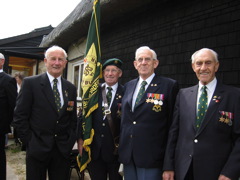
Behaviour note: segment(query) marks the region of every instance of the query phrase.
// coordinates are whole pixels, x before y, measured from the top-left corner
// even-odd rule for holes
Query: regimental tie
[[[107,87],[108,91],[106,96],[107,98],[108,105],[109,107],[111,102],[112,96],[112,87],[108,86],[110,87]]]
[[[147,82],[146,81],[142,81],[141,86],[136,99],[134,108],[137,106],[141,99],[145,91],[145,87],[147,84]]]
[[[60,95],[57,87],[58,79],[55,78],[53,81],[54,81],[53,88],[53,92],[55,100],[55,101],[57,108],[58,112],[60,112],[61,106],[61,104]]]
[[[196,126],[197,130],[201,125],[203,119],[207,110],[208,102],[208,98],[206,88],[208,87],[204,86],[201,89],[202,92],[200,97],[199,99],[197,113]]]

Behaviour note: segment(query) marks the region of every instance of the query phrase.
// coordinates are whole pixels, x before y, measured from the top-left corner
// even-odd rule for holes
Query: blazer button
[[[198,140],[196,139],[195,138],[194,143],[198,143]]]
[[[57,134],[55,134],[55,137],[57,137]]]
[[[105,123],[102,123],[102,126],[105,126]]]
[[[58,124],[59,122],[60,121],[55,122]]]
[[[104,136],[104,134],[101,134],[102,139]]]
[[[130,135],[130,138],[133,138],[133,135]]]
[[[136,124],[136,121],[133,121],[133,124]]]

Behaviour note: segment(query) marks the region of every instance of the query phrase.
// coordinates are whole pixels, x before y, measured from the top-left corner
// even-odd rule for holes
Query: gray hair
[[[56,45],[55,45],[51,47],[46,50],[45,54],[45,58],[48,58],[50,52],[52,52],[56,50],[59,50],[63,52],[64,54],[65,59],[67,59],[67,54],[65,50],[61,47]]]
[[[140,52],[140,51],[145,50],[147,50],[151,51],[152,55],[154,60],[157,60],[157,55],[155,51],[151,49],[147,46],[143,46],[141,47],[140,47],[136,50],[135,55],[135,59],[137,59],[137,57]]]
[[[195,58],[198,53],[202,51],[210,51],[210,54],[211,52],[213,56],[215,61],[218,62],[219,62],[218,58],[218,54],[213,50],[208,48],[203,48],[199,50],[194,53],[191,57],[192,65],[195,61]]]

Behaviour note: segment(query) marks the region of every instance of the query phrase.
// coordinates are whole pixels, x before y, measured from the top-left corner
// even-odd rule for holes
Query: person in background
[[[10,125],[13,119],[13,114],[16,101],[17,94],[17,90],[16,81],[14,78],[7,74],[3,71],[3,66],[5,61],[5,57],[1,52],[0,54],[0,180],[6,180],[6,156],[5,152],[6,134],[10,133],[11,131]]]
[[[88,169],[90,176],[92,180],[107,180],[109,177],[109,180],[118,180],[123,179],[118,172],[120,163],[118,162],[117,147],[119,142],[120,120],[121,122],[120,115],[121,101],[123,94],[123,86],[117,82],[122,75],[122,61],[116,58],[113,58],[106,61],[103,65],[103,75],[105,83],[99,85],[99,103],[98,109],[93,112],[93,122],[92,126],[95,132],[91,146],[91,161],[88,165]],[[81,156],[83,142],[82,138],[81,129],[82,125],[80,120],[79,122],[78,141],[79,152]]]
[[[181,89],[177,97],[174,113],[173,122],[169,132],[169,138],[165,156],[163,180],[171,180],[175,179],[180,180],[237,180],[240,176],[240,93],[239,89],[229,86],[223,84],[216,78],[215,74],[218,70],[219,66],[218,56],[216,52],[206,47],[195,52],[192,56],[192,67],[199,81],[197,85],[187,88]]]
[[[15,80],[16,78],[17,86],[17,91],[19,95],[19,93],[21,88],[22,82],[25,76],[24,75],[22,72],[15,72],[14,75]],[[25,146],[23,145],[21,145],[21,144],[18,138],[17,132],[15,128],[13,128],[13,133],[15,141],[15,144],[18,145],[18,144],[22,146],[22,147],[21,146],[22,150],[25,150]]]
[[[22,82],[25,77],[23,73],[21,72],[16,72],[14,75],[15,78],[17,83],[17,88],[19,94],[21,88]]]
[[[19,137],[22,143],[26,145],[26,174],[27,180],[46,180],[48,175],[48,180],[67,180],[68,178],[70,166],[70,156],[73,146],[76,141],[77,111],[76,113],[76,96],[77,92],[76,87],[61,76],[67,63],[67,55],[64,49],[58,46],[52,46],[46,50],[44,61],[47,71],[48,72],[38,75],[24,78],[21,90],[18,96],[16,106],[14,113],[13,127],[16,128]]]
[[[162,173],[163,161],[167,139],[168,132],[172,119],[172,114],[176,96],[178,91],[178,85],[176,81],[172,79],[155,75],[154,71],[157,67],[159,63],[155,51],[146,46],[144,46],[137,49],[135,55],[134,67],[138,71],[139,77],[127,83],[124,87],[124,95],[122,99],[122,113],[121,126],[119,150],[119,161],[123,163],[124,171],[124,180],[158,180],[162,178]]]

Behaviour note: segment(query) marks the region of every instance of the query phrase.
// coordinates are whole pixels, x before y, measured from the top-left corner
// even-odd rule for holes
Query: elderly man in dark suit
[[[164,165],[164,172],[163,176],[164,180],[172,180],[174,179],[181,180],[237,180],[240,175],[240,91],[236,88],[224,85],[216,79],[215,74],[218,70],[219,64],[217,53],[210,49],[204,48],[195,52],[192,56],[192,67],[199,81],[198,85],[180,90],[176,102],[172,126],[170,130]]]
[[[5,180],[6,178],[6,164],[5,143],[5,135],[10,132],[11,132],[10,125],[13,119],[13,113],[16,101],[17,93],[17,87],[15,78],[12,77],[4,72],[3,71],[3,67],[5,60],[5,59],[4,55],[0,53],[0,180]]]
[[[74,144],[76,141],[76,124],[77,120],[76,107],[76,87],[66,80],[61,77],[61,75],[67,63],[67,55],[64,49],[58,46],[52,46],[45,53],[45,57],[44,62],[48,72],[39,75],[25,78],[17,100],[14,117],[13,125],[17,129],[20,138],[23,143],[26,144],[26,159],[27,179],[32,180],[45,180],[47,172],[50,180],[67,180],[70,166],[70,153]]]
[[[176,81],[165,77],[155,75],[154,71],[157,67],[159,63],[156,53],[146,45],[136,50],[134,65],[139,74],[138,78],[126,83],[124,94],[122,101],[122,116],[119,151],[119,160],[124,166],[124,180],[159,180],[162,176],[162,169],[168,131],[171,123],[173,107],[174,107],[175,100],[178,90],[178,86]]]
[[[93,117],[92,126],[94,130],[94,135],[93,140],[91,146],[91,156],[92,160],[88,165],[88,169],[91,179],[92,180],[118,180],[123,179],[118,172],[120,163],[118,161],[117,148],[119,141],[120,121],[121,109],[121,102],[123,94],[123,86],[117,82],[122,75],[122,61],[116,58],[113,58],[106,61],[103,65],[103,71],[104,83],[99,85],[99,97],[98,101],[99,107],[93,113]],[[78,125],[79,127],[78,135],[79,139],[78,142],[80,154],[81,154],[83,144],[81,130],[82,125],[80,120]]]

